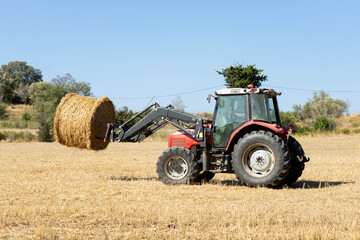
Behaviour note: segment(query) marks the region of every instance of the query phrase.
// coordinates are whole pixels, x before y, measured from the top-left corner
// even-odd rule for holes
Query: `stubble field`
[[[64,147],[56,143],[0,143],[0,239],[175,239],[360,239],[360,135],[340,136],[297,137],[311,159],[299,181],[293,187],[278,190],[262,188],[250,188],[239,186],[234,176],[229,174],[218,174],[209,184],[195,185],[167,186],[157,180],[156,167],[157,158],[167,146],[167,142],[146,142],[138,144],[118,143],[110,144],[107,150],[97,152]]]

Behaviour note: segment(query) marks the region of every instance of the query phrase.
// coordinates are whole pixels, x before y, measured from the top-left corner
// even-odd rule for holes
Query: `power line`
[[[360,93],[360,91],[358,90],[327,90],[311,89],[295,88],[285,87],[281,86],[269,85],[263,85],[265,86],[273,88],[277,88],[290,90],[303,91],[314,92],[318,92],[322,91],[325,92],[342,93]]]
[[[155,97],[152,97],[151,99],[145,107],[146,108],[147,108]]]
[[[163,95],[155,96],[137,97],[108,97],[111,99],[116,99],[131,100],[146,99],[163,98],[175,96],[184,95],[200,92],[213,89],[215,88],[224,87],[224,84],[220,85],[219,85],[207,88],[201,89],[185,92],[173,94]]]
[[[110,99],[127,100],[135,100],[150,99],[150,103],[153,99],[158,98],[163,98],[177,96],[191,94],[209,90],[221,87],[224,87],[224,84],[220,84],[222,85],[219,85],[207,88],[194,90],[192,91],[178,93],[163,95],[155,96],[135,97],[109,97]],[[360,91],[358,90],[326,90],[314,89],[296,88],[286,87],[282,86],[270,85],[264,85],[262,86],[274,88],[291,90],[300,91],[314,92],[318,92],[322,91],[332,93],[330,92],[337,93],[360,93]]]

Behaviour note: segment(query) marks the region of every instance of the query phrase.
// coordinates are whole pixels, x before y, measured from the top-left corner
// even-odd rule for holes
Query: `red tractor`
[[[169,123],[181,129],[170,134],[168,140],[168,148],[160,156],[157,163],[157,172],[160,180],[167,184],[197,183],[211,180],[216,173],[234,173],[241,184],[248,186],[263,186],[275,188],[294,183],[301,175],[304,169],[305,162],[309,161],[304,152],[299,142],[289,135],[297,131],[291,126],[282,126],[277,103],[277,96],[281,94],[272,89],[248,88],[229,88],[216,91],[216,103],[213,120],[207,120],[197,116],[176,110],[170,105],[164,108],[155,103],[123,124],[108,124],[108,131],[105,138],[111,141],[140,142],[159,129]],[[130,122],[140,117],[138,122],[131,126]],[[209,103],[212,96],[208,96]]]

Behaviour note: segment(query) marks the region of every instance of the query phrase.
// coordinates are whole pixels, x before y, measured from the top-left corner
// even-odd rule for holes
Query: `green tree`
[[[2,65],[0,69],[0,92],[2,92],[4,101],[10,103],[15,103],[20,100],[15,91],[21,85],[25,86],[29,86],[33,83],[42,81],[42,75],[40,70],[33,67],[29,65],[24,61],[13,61],[15,62],[10,62],[6,65]]]
[[[35,111],[33,115],[35,120],[38,124],[38,140],[42,142],[49,142],[53,141],[53,123],[54,117],[56,110],[56,108],[61,99],[65,94],[66,92],[62,89],[53,85],[53,84],[46,82],[41,82],[39,83],[35,83],[31,85],[30,90],[30,99],[33,105]]]
[[[304,106],[300,105],[294,105],[293,108],[294,112],[298,114],[298,115],[302,120],[307,119],[316,119],[317,116],[324,116],[331,119],[340,117],[341,116],[348,111],[349,105],[346,101],[339,99],[335,99],[331,98],[329,94],[324,92],[325,91],[320,91],[320,93],[314,92],[313,94],[313,98],[307,101]]]
[[[1,86],[2,85],[2,81],[1,80],[2,76],[0,74],[0,103],[4,102],[3,101],[4,94],[3,90]]]
[[[248,65],[245,67],[241,64],[236,64],[238,65],[227,67],[229,68],[223,69],[221,70],[223,71],[217,71],[219,74],[224,76],[225,80],[227,86],[231,88],[244,88],[252,84],[257,88],[261,86],[262,82],[267,81],[267,76],[262,74],[263,70],[264,69],[259,69],[255,68],[255,64],[253,65]]]
[[[122,124],[131,118],[135,113],[126,106],[125,106],[121,108],[117,110],[116,109],[115,116],[115,122],[119,124]]]
[[[140,112],[135,112],[132,110],[131,110],[126,106],[123,107],[115,111],[115,122],[119,124],[122,124],[127,121],[135,115],[139,113]],[[137,117],[128,123],[127,124],[128,127],[130,127],[134,125],[134,124],[138,122],[144,117],[152,111],[154,109],[148,109]]]
[[[19,87],[16,89],[15,89],[14,93],[21,99],[22,103],[25,103],[23,104],[27,105],[29,97],[29,93],[30,85],[25,85],[22,83],[20,83]]]
[[[55,85],[56,86],[63,88],[67,92],[72,92],[77,93],[81,95],[88,96],[92,95],[91,91],[91,87],[89,83],[87,82],[80,81],[76,81],[70,73],[65,73],[65,75],[63,76],[57,76],[51,80],[51,83]]]

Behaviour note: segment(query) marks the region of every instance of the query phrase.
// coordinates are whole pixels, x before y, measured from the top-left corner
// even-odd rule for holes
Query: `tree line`
[[[69,73],[62,75],[58,75],[49,82],[43,81],[42,71],[29,65],[24,61],[14,61],[1,66],[0,71],[0,103],[3,102],[7,104],[30,104],[34,110],[31,117],[37,122],[38,130],[38,141],[54,141],[53,128],[53,122],[57,106],[59,104],[62,97],[71,92],[86,96],[92,96],[91,87],[90,83],[82,81],[78,81]],[[313,94],[313,98],[308,100],[304,105],[293,105],[293,111],[281,112],[281,116],[283,125],[293,125],[303,132],[315,130],[324,131],[333,130],[336,125],[335,118],[347,113],[350,104],[340,99],[332,99],[328,93],[322,92]],[[268,76],[263,74],[264,69],[258,69],[255,64],[244,66],[241,64],[237,64],[216,72],[224,77],[225,85],[230,88],[242,88],[247,87],[252,84],[256,87],[261,87],[262,83],[268,80]],[[131,118],[136,112],[125,106],[116,110],[116,122],[120,124]],[[184,111],[186,105],[178,95],[172,102],[178,110]],[[6,115],[4,106],[0,105],[0,119]],[[207,118],[212,114],[206,114]]]

